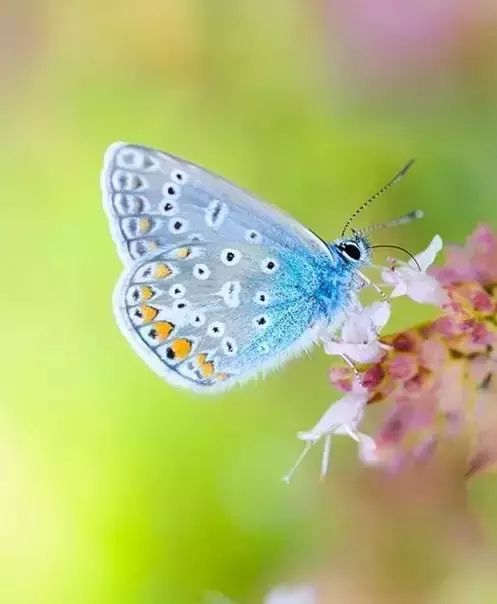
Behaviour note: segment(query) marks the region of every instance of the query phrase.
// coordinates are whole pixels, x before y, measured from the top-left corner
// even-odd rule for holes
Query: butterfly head
[[[359,267],[370,262],[371,252],[371,246],[368,239],[362,234],[355,231],[352,236],[341,238],[333,243],[331,247],[337,252],[340,258],[350,266]]]
[[[385,185],[365,201],[350,217],[344,225],[340,238],[331,245],[330,249],[336,251],[342,260],[346,262],[347,266],[357,268],[370,262],[372,249],[378,247],[394,247],[403,251],[410,255],[408,251],[398,246],[372,246],[369,241],[367,235],[381,228],[388,228],[399,225],[408,223],[423,216],[422,212],[418,210],[412,211],[398,218],[384,223],[372,225],[358,231],[351,228],[351,224],[359,214],[374,201],[384,193],[404,176],[412,165],[413,160],[411,160]],[[351,236],[346,236],[347,230],[352,232]]]

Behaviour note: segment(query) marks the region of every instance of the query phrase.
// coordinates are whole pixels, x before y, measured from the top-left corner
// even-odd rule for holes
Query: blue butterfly
[[[371,246],[364,232],[344,236],[355,212],[336,241],[328,244],[292,218],[225,180],[196,165],[166,153],[137,145],[115,143],[107,150],[101,180],[104,206],[109,219],[112,235],[125,268],[115,291],[113,304],[118,325],[132,346],[151,368],[170,383],[200,392],[220,392],[261,373],[274,369],[312,345],[322,329],[334,323],[356,299],[357,292],[366,282],[359,269],[370,262]],[[364,207],[406,172],[409,163],[394,179],[360,208]]]

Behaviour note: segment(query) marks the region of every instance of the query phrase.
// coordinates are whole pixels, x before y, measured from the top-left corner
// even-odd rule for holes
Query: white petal
[[[384,349],[378,341],[375,340],[366,344],[352,344],[345,342],[330,342],[324,344],[324,348],[327,353],[331,355],[344,355],[353,361],[359,363],[371,363],[379,361],[382,357],[384,353]]]
[[[403,281],[398,281],[395,285],[395,286],[390,295],[391,298],[399,297],[407,294],[408,290],[407,282]]]
[[[378,462],[377,447],[375,442],[373,438],[363,433],[358,433],[359,441],[359,457],[362,462],[366,465],[374,465]]]
[[[360,343],[367,342],[376,337],[376,333],[368,314],[365,312],[362,314],[351,314],[344,323],[341,334],[341,338],[344,342],[351,343]]]
[[[369,314],[373,323],[376,328],[377,332],[378,332],[386,325],[389,320],[391,312],[391,308],[390,304],[386,300],[381,302],[375,302],[369,306]]]
[[[380,359],[383,353],[381,345],[378,341],[378,333],[388,320],[390,316],[390,304],[385,301],[374,303],[368,306],[360,307],[352,312],[348,311],[347,316],[342,325],[341,339],[331,338],[329,332],[324,333],[322,337],[325,350],[328,354],[345,355],[354,361],[361,363],[374,362]]]
[[[408,285],[407,295],[416,302],[431,304],[438,306],[442,305],[447,299],[447,294],[438,281],[430,275],[423,273],[419,273],[418,277],[412,280]]]
[[[316,604],[317,601],[315,589],[311,586],[306,585],[290,586],[281,585],[271,591],[264,599],[264,604]]]
[[[437,255],[441,250],[443,246],[443,242],[441,237],[437,233],[433,238],[429,245],[426,249],[415,256],[418,263],[420,267],[422,272],[426,272],[427,268],[432,265]],[[417,268],[416,264],[413,260],[410,260],[408,264],[414,268]]]
[[[416,256],[419,266],[412,260],[407,263],[398,263],[393,267],[382,270],[382,278],[385,283],[394,286],[390,296],[392,298],[406,295],[416,302],[433,304],[439,306],[445,302],[447,297],[445,292],[437,280],[433,277],[425,272],[428,267],[433,263],[437,254],[442,248],[442,240],[440,236],[436,235],[431,242],[427,249]]]
[[[364,408],[368,399],[368,394],[365,389],[357,387],[357,391],[348,393],[343,397],[329,407],[317,423],[311,430],[299,433],[298,438],[305,441],[315,442],[325,434],[331,434],[335,432],[343,426],[351,426],[353,430],[362,419]]]

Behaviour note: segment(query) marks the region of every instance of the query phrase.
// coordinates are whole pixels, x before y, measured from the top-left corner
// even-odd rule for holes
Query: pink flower
[[[497,382],[495,378],[497,370],[497,322],[497,244],[497,235],[487,227],[479,227],[469,239],[466,248],[451,248],[447,265],[430,272],[443,282],[444,301],[438,319],[380,339],[386,350],[380,360],[360,368],[359,381],[367,392],[368,405],[381,401],[388,405],[388,410],[375,437],[375,464],[393,472],[416,460],[424,459],[433,454],[440,440],[472,435],[468,459],[468,476],[497,465]],[[331,370],[330,379],[341,391],[350,392],[357,388],[357,375],[349,367]],[[437,246],[432,243],[430,253],[421,258],[424,270],[432,260]],[[413,286],[409,276],[407,288]]]
[[[472,281],[476,281],[484,286],[497,283],[497,236],[488,225],[480,225],[468,238],[465,247],[453,245],[448,246],[446,251],[447,261],[444,266],[433,268],[431,272],[443,286]]]
[[[439,235],[436,235],[431,242],[427,249],[415,256],[416,263],[412,259],[406,263],[397,261],[389,267],[382,271],[382,278],[385,283],[393,287],[393,289],[390,295],[393,298],[405,295],[409,297],[416,302],[433,304],[440,307],[446,300],[446,295],[440,283],[431,275],[426,272],[434,261],[438,253],[442,249],[443,243]]]
[[[322,477],[326,475],[328,469],[331,441],[331,437],[337,435],[347,435],[358,443],[359,457],[363,463],[374,464],[376,460],[375,452],[376,448],[374,440],[369,436],[359,431],[358,427],[363,417],[369,394],[367,390],[356,383],[354,389],[330,406],[313,428],[298,433],[298,438],[306,443],[304,450],[290,471],[284,478],[284,482],[289,482],[297,468],[311,447],[323,438],[325,442],[322,460],[321,471]]]
[[[359,363],[369,363],[377,361],[383,356],[385,347],[378,339],[378,334],[390,318],[390,306],[387,301],[373,303],[365,307],[358,307],[354,312],[349,312],[341,328],[341,339],[332,338],[328,332],[322,336],[325,351],[331,355],[338,355]]]

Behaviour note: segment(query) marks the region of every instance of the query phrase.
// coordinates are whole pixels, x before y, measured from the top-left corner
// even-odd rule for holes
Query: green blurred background
[[[280,206],[326,238],[333,239],[352,210],[412,156],[418,160],[411,174],[363,217],[362,225],[419,207],[426,211],[426,221],[377,235],[377,242],[400,243],[418,252],[437,231],[448,241],[461,241],[480,220],[496,225],[497,57],[497,10],[494,2],[375,1],[221,0],[0,0],[0,188],[3,208],[2,263],[4,277],[0,393],[0,603],[5,604],[71,603],[194,604],[208,591],[224,593],[238,603],[259,602],[270,586],[342,568],[354,585],[371,574],[381,596],[341,595],[330,577],[330,590],[340,602],[497,602],[494,551],[497,540],[497,483],[492,477],[479,478],[461,497],[443,496],[438,507],[426,502],[405,512],[375,499],[386,485],[360,472],[352,445],[338,446],[327,486],[318,481],[318,455],[310,456],[290,488],[279,480],[301,449],[294,433],[311,425],[336,395],[327,382],[328,359],[319,349],[265,379],[208,400],[172,388],[157,378],[131,350],[114,324],[110,295],[121,269],[101,206],[98,178],[104,149],[117,139],[166,149],[212,169]],[[393,327],[411,324],[420,310],[397,306]],[[398,537],[371,550],[371,525]],[[461,514],[474,536],[459,540]],[[456,529],[434,530],[453,518]],[[416,490],[422,479],[415,475],[409,487]]]

